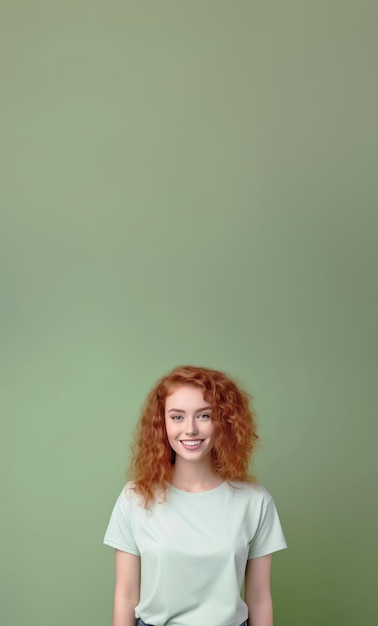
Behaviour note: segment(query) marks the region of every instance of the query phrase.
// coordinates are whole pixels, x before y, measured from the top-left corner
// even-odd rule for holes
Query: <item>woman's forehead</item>
[[[166,401],[166,408],[173,407],[178,408],[182,408],[179,404],[190,406],[198,404],[201,405],[205,404],[209,404],[205,397],[202,389],[193,385],[177,385],[172,388],[167,396]]]

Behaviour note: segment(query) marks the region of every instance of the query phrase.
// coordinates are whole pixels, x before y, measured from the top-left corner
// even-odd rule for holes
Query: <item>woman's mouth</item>
[[[205,440],[201,439],[197,439],[195,440],[180,440],[181,445],[182,444],[185,449],[190,450],[194,450],[198,449],[203,442]]]

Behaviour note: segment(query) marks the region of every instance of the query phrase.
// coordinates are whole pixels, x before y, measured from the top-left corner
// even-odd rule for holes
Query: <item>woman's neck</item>
[[[173,469],[172,484],[175,487],[184,491],[193,492],[200,492],[210,490],[220,485],[223,481],[219,476],[215,474],[210,464],[187,462],[179,457],[178,457]]]

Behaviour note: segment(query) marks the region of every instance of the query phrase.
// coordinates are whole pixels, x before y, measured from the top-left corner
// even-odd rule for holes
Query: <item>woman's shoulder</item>
[[[120,499],[127,502],[136,502],[139,500],[140,496],[138,492],[135,484],[134,481],[129,481],[124,484],[124,485],[120,494],[119,499]]]
[[[122,491],[125,495],[127,497],[131,495],[136,493],[136,489],[135,482],[133,481],[129,481],[125,483],[125,484]]]
[[[130,506],[134,506],[138,508],[142,508],[146,510],[150,510],[157,502],[165,502],[166,498],[164,497],[164,493],[160,490],[156,488],[154,495],[150,500],[146,500],[145,495],[141,489],[139,489],[137,483],[133,481],[128,481],[124,486],[121,493],[120,497]]]
[[[231,489],[235,494],[239,494],[239,497],[248,499],[249,500],[261,501],[263,504],[267,504],[272,498],[271,493],[262,485],[257,482],[251,482],[231,481],[229,484]]]

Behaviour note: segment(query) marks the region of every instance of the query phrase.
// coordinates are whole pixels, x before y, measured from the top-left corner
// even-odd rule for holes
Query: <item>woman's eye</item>
[[[180,415],[175,415],[171,416],[171,419],[174,421],[178,421],[182,419],[182,416]]]
[[[203,414],[199,414],[198,417],[199,419],[203,420],[207,420],[211,418],[212,417],[208,414],[204,413]]]

